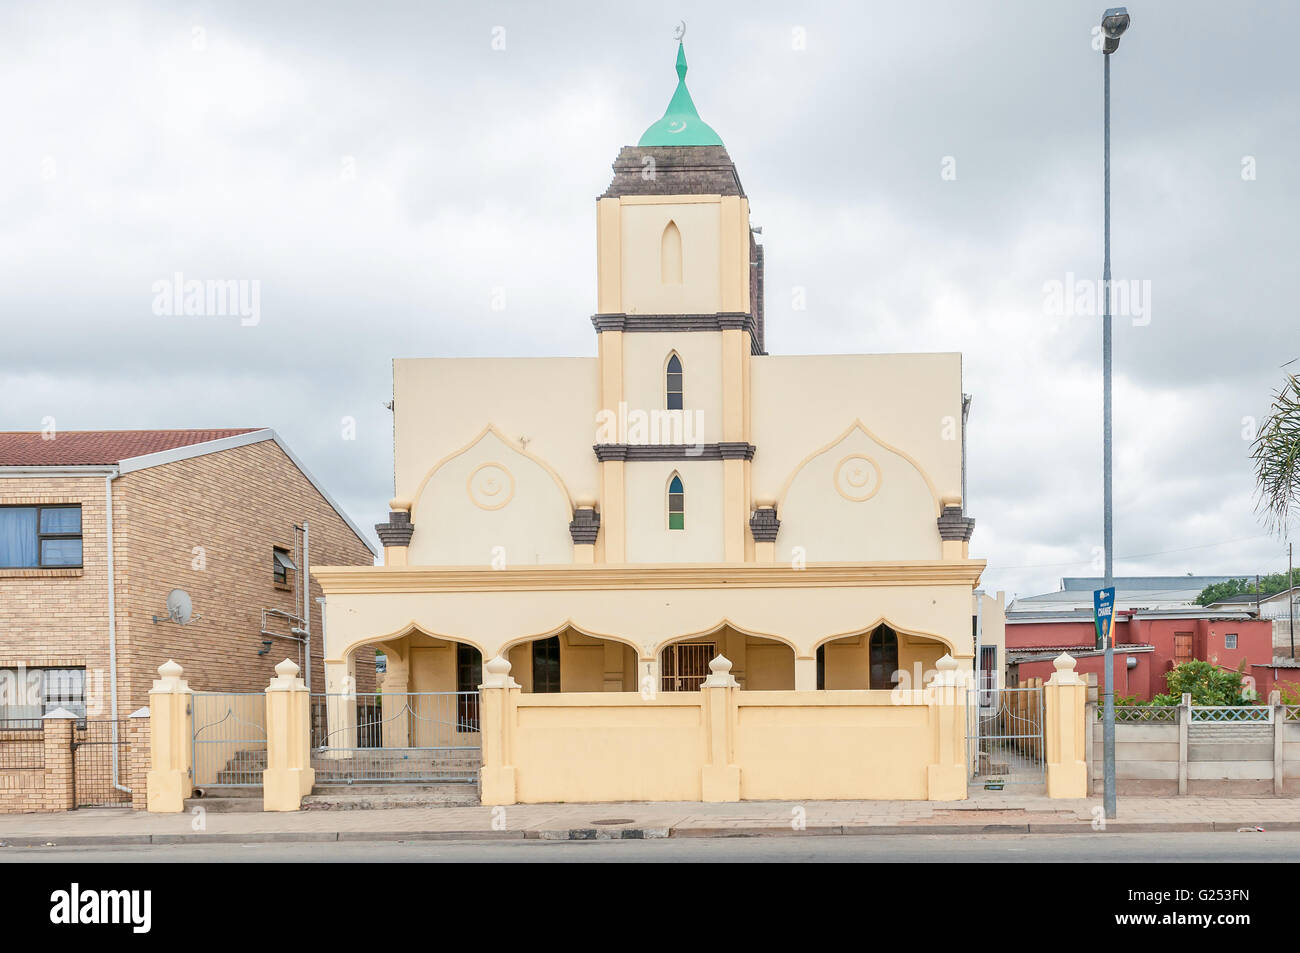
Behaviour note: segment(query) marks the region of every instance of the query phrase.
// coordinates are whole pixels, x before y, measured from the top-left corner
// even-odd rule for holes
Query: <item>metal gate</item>
[[[702,683],[710,674],[709,663],[716,653],[715,649],[716,643],[710,642],[674,643],[666,647],[661,654],[661,692],[698,691]]]
[[[313,694],[311,756],[317,783],[411,783],[477,781],[482,761],[479,725],[479,693],[475,691],[453,692]]]
[[[262,773],[266,767],[266,705],[264,693],[219,693],[195,692],[192,696],[192,780],[195,788],[262,786]]]
[[[120,790],[115,783],[115,766],[117,782],[125,787],[130,747],[125,737],[125,725],[115,720],[82,720],[74,724],[71,744],[73,767],[73,802],[75,807],[130,807],[132,796],[129,791]]]
[[[1043,692],[1041,687],[982,689],[972,694],[967,711],[967,753],[972,785],[991,790],[1000,790],[1005,785],[1045,785],[1045,756]]]

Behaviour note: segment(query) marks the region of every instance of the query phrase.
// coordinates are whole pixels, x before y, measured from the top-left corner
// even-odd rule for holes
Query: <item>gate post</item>
[[[148,811],[152,813],[181,813],[184,809],[184,800],[191,796],[193,788],[191,770],[193,736],[192,723],[192,693],[186,681],[182,678],[183,670],[179,663],[169,660],[157,668],[161,678],[154,681],[150,694],[151,736],[150,741],[151,767],[146,780]]]
[[[150,712],[148,706],[131,713],[126,726],[128,779],[132,794],[131,801],[133,810],[142,811],[147,810],[147,779],[150,763],[149,749],[150,745]]]
[[[42,811],[66,811],[76,809],[75,783],[75,754],[73,746],[77,715],[61,707],[42,716],[44,780],[44,788],[41,807]]]
[[[735,694],[739,689],[739,683],[730,673],[732,662],[720,654],[709,663],[710,674],[701,684],[701,696],[706,734],[708,739],[708,760],[702,769],[702,801],[707,802],[735,802],[740,800],[740,767],[734,763],[733,752],[736,723],[736,703]]]
[[[482,752],[482,766],[480,770],[480,803],[484,805],[510,805],[516,803],[516,771],[513,761],[513,733],[515,704],[520,687],[509,674],[510,662],[499,655],[484,663],[483,683],[480,687],[480,737]]]
[[[927,799],[940,801],[963,800],[967,797],[968,768],[965,744],[967,728],[967,685],[965,679],[958,671],[958,663],[948,653],[936,662],[937,671],[925,693],[934,735],[933,762],[927,766]]]
[[[267,767],[263,772],[263,798],[265,811],[296,811],[300,809],[302,796],[311,792],[316,774],[310,765],[310,727],[309,692],[302,678],[298,677],[299,667],[287,658],[275,667],[276,676],[271,679],[265,694],[266,704]]]
[[[1085,719],[1087,684],[1075,671],[1075,659],[1065,652],[1054,660],[1055,672],[1044,687],[1047,793],[1049,798],[1085,798],[1087,794],[1087,779],[1088,767],[1084,760],[1085,748]]]

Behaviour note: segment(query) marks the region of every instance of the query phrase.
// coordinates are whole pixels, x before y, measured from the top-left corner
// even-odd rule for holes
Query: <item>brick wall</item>
[[[283,547],[301,569],[294,524],[310,523],[311,562],[315,565],[371,565],[373,555],[272,440],[123,475],[114,486],[121,494],[115,517],[126,530],[118,558],[118,633],[123,650],[119,662],[123,714],[149,703],[147,694],[160,664],[172,657],[182,664],[189,684],[194,691],[262,691],[274,673],[274,666],[287,657],[299,662],[300,644],[288,639],[273,639],[270,651],[262,656],[261,608],[296,612],[294,591],[276,586],[272,571],[274,547]],[[190,592],[199,619],[186,626],[151,622],[154,615],[163,612],[168,592],[175,587]],[[320,607],[314,600],[323,593],[313,581],[311,591],[313,691],[324,691],[323,644]],[[358,690],[369,690],[374,676],[372,664],[358,666]],[[280,618],[270,628],[287,635],[291,624]],[[194,549],[202,547],[202,565]]]
[[[74,721],[70,719],[45,719],[39,741],[42,754],[41,769],[0,769],[0,814],[67,811],[73,808],[73,758],[71,744]]]
[[[148,692],[160,664],[172,657],[181,663],[195,691],[262,691],[274,673],[274,665],[287,657],[299,662],[299,643],[275,638],[269,652],[262,656],[261,608],[295,612],[294,591],[276,587],[272,572],[272,547],[283,546],[301,567],[293,524],[310,523],[313,565],[371,565],[374,556],[272,440],[124,474],[112,483],[120,719],[148,703]],[[110,718],[105,483],[103,476],[0,478],[0,504],[80,503],[82,510],[84,568],[77,570],[0,570],[0,666],[85,666],[90,717]],[[154,614],[164,614],[167,594],[173,588],[187,589],[201,618],[188,626],[152,622]],[[318,585],[311,585],[313,691],[324,691],[323,640]],[[358,664],[358,690],[373,690],[373,665]],[[288,634],[289,622],[279,619],[274,630]],[[195,547],[203,547],[204,565],[199,569]]]
[[[83,569],[0,569],[0,666],[84,666],[87,670],[87,692],[103,699],[103,717],[107,717],[108,677],[107,614],[107,568],[105,481],[103,476],[36,478],[0,478],[0,505],[81,504],[83,539]]]

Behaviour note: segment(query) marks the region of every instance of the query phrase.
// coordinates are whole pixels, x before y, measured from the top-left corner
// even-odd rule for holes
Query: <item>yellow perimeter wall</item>
[[[516,685],[499,691],[504,704],[484,704],[485,782],[506,772],[513,778],[513,791],[503,792],[494,783],[484,783],[483,803],[736,800],[707,796],[703,779],[708,770],[739,770],[738,799],[955,799],[964,797],[964,700],[955,705],[942,691],[741,691],[723,689],[661,694],[647,698],[635,693],[527,694]],[[930,790],[933,768],[948,760],[951,776],[963,778],[959,789]],[[710,704],[725,715],[711,721]]]

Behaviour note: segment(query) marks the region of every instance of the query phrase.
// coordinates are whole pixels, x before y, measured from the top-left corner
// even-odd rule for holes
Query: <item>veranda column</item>
[[[300,809],[302,796],[311,792],[315,775],[310,763],[309,692],[295,663],[287,659],[275,666],[276,676],[272,678],[265,694],[266,711],[267,767],[263,772],[263,798],[265,811],[296,811]]]
[[[385,652],[387,661],[380,699],[382,726],[382,746],[386,748],[403,748],[411,746],[411,716],[406,710],[408,703],[415,701],[406,697],[409,690],[409,658],[399,656],[390,649]]]
[[[482,758],[480,773],[480,803],[484,805],[507,805],[516,803],[516,770],[513,763],[513,739],[514,711],[520,687],[509,674],[510,662],[499,654],[484,664],[483,682],[480,686],[480,738]]]
[[[1085,718],[1087,685],[1075,670],[1075,659],[1065,652],[1054,660],[1055,672],[1044,687],[1047,793],[1050,798],[1083,798],[1087,796],[1087,765],[1085,761]]]
[[[710,674],[700,685],[708,743],[708,762],[702,767],[702,800],[706,802],[732,802],[740,800],[740,767],[734,763],[734,740],[737,716],[735,694],[739,689],[739,683],[730,673],[732,662],[720,654],[710,662]]]
[[[348,757],[357,746],[355,678],[353,658],[349,656],[345,661],[325,660],[326,707],[326,734],[325,745],[330,749],[323,754],[327,757]]]
[[[184,679],[182,666],[171,660],[158,667],[160,678],[154,681],[150,694],[150,768],[146,781],[148,811],[154,813],[178,813],[184,810],[184,800],[192,795],[191,761],[192,751],[191,690]]]
[[[817,663],[815,657],[807,658],[795,657],[795,691],[817,691]]]
[[[934,761],[927,766],[927,799],[932,800],[964,800],[967,796],[968,772],[965,749],[968,684],[958,669],[958,664],[948,653],[936,662],[937,673],[924,692],[934,733]]]

